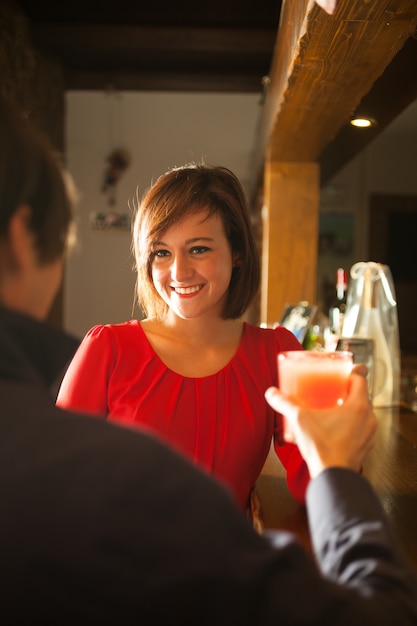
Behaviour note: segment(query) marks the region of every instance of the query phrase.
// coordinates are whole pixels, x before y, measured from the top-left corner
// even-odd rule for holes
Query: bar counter
[[[374,408],[378,419],[378,425],[375,444],[365,460],[363,472],[375,489],[378,495],[393,530],[417,570],[417,414],[409,409],[405,404],[390,408]],[[288,491],[285,478],[285,472],[272,447],[256,487],[255,525],[259,528],[279,528],[293,531],[305,547],[311,550],[306,511],[294,501]]]

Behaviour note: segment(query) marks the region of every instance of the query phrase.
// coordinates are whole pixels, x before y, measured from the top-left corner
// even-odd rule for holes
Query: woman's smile
[[[198,284],[200,285],[196,285],[187,287],[176,287],[172,286],[171,289],[176,293],[180,295],[193,295],[199,292],[204,286],[203,284]]]

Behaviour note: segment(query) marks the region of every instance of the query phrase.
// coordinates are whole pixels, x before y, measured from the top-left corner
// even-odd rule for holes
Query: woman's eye
[[[158,250],[155,250],[153,253],[153,258],[161,258],[165,257],[169,255],[169,251],[162,249]]]
[[[194,246],[190,251],[191,254],[200,254],[209,251],[209,248],[206,246]]]

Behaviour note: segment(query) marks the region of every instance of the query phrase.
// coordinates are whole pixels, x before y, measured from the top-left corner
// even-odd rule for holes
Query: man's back
[[[223,551],[232,552],[232,546],[218,546],[224,536],[220,525],[236,524],[237,537],[247,533],[248,547],[260,543],[243,517],[228,514],[234,509],[227,496],[221,498],[209,479],[197,472],[190,472],[187,463],[158,444],[151,436],[138,435],[91,418],[66,414],[50,405],[42,392],[29,386],[0,381],[0,433],[0,497],[2,504],[0,523],[3,608],[0,612],[10,610],[10,616],[51,615],[63,622],[82,623],[128,623],[154,616],[168,620],[178,614],[178,603],[193,604],[198,611],[201,602],[209,600],[213,574],[216,592],[232,599],[237,572],[228,571],[228,563],[224,562],[223,581],[219,580]],[[212,532],[199,541],[201,527],[211,528]],[[214,489],[214,496],[212,510],[209,503]],[[206,623],[202,615],[197,623]],[[187,611],[184,605],[184,624]]]

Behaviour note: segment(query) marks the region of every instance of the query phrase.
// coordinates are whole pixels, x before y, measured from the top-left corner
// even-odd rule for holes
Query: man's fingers
[[[358,389],[363,388],[361,393],[366,392],[366,397],[368,397],[368,387],[367,380],[368,368],[363,364],[358,364],[353,367],[351,375],[349,381],[349,389]]]
[[[355,364],[352,369],[352,373],[360,375],[364,377],[367,377],[368,371],[368,369],[366,365],[364,364]]]

